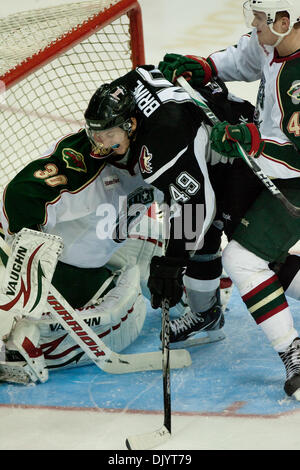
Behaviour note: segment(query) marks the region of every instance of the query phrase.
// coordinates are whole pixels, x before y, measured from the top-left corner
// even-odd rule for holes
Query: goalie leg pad
[[[40,331],[38,325],[33,323],[27,319],[22,319],[16,323],[8,342],[8,346],[13,349],[17,349],[25,360],[28,366],[28,372],[32,381],[36,382],[38,380],[45,383],[48,379],[48,371],[46,368],[46,364],[42,349],[39,345],[40,335]]]
[[[0,309],[0,342],[2,341],[1,340],[5,340],[8,338],[11,331],[15,322],[15,318],[13,314],[9,311],[2,310]],[[0,266],[0,287],[2,284],[2,280],[4,276],[5,272],[5,267],[2,263]]]
[[[114,352],[120,352],[135,341],[143,326],[146,314],[146,305],[141,292],[140,283],[140,272],[138,266],[134,266],[123,273],[118,280],[116,287],[107,294],[105,301],[101,304],[106,311],[108,307],[111,313],[111,333],[107,337],[107,344]]]
[[[116,286],[105,295],[99,304],[76,310],[81,315],[84,320],[95,332],[109,348],[116,352],[120,352],[132,343],[140,333],[143,326],[146,314],[146,305],[140,289],[139,267],[135,266],[121,273],[116,283]],[[86,365],[92,363],[90,359],[59,324],[53,321],[49,313],[45,313],[42,319],[38,322],[41,333],[40,345],[45,357],[47,368],[50,369],[67,368]]]
[[[13,317],[18,316],[18,317],[27,316],[39,318],[41,317],[47,298],[52,278],[57,262],[58,257],[62,249],[62,241],[60,237],[43,233],[24,228],[15,236],[12,246],[11,254],[8,258],[4,275],[1,281],[0,294],[0,312],[9,314]]]

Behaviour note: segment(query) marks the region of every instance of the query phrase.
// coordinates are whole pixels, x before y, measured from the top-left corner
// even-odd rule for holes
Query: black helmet
[[[132,92],[123,86],[104,84],[95,92],[90,101],[87,109],[84,115],[87,126],[90,130],[99,131],[109,129],[113,127],[121,127],[125,130],[129,130],[127,123],[128,121],[130,124],[130,118],[135,115],[135,100]]]

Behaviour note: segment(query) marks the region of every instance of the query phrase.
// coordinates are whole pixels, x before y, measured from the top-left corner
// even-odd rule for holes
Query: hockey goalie
[[[57,319],[47,309],[52,303],[48,291],[58,278],[63,283],[60,271],[64,269],[64,264],[56,259],[62,255],[63,247],[60,237],[24,229],[13,239],[12,248],[0,237],[0,331],[1,337],[0,380],[16,383],[46,382],[51,371],[92,364],[91,359]],[[73,276],[74,283],[66,288],[67,298],[74,306],[82,305],[74,309],[82,319],[103,341],[112,351],[119,352],[134,342],[142,330],[146,315],[146,299],[150,299],[150,293],[147,285],[150,263],[153,256],[159,256],[163,253],[162,222],[155,214],[159,207],[154,203],[150,210],[141,220],[138,229],[132,230],[124,245],[113,254],[105,266],[105,274],[101,279],[100,288],[85,302],[85,287],[84,270],[77,269],[79,277]],[[204,343],[224,339],[222,330],[216,333],[210,332],[195,340],[190,340],[190,345]],[[176,319],[189,310],[185,293],[179,304],[171,310],[171,316]],[[231,283],[226,283],[226,279],[221,279],[221,302],[224,310],[231,294]],[[189,358],[176,363],[175,368],[189,365]],[[43,290],[48,302],[42,310]],[[66,270],[74,270],[74,266],[68,265]],[[47,248],[39,253],[41,245]]]
[[[150,261],[153,255],[162,255],[161,226],[158,220],[146,214],[142,219],[137,230],[133,231],[122,247],[113,254],[103,269],[90,268],[88,271],[56,260],[63,256],[64,251],[61,237],[26,229],[21,230],[12,242],[12,248],[0,238],[0,252],[2,263],[0,267],[0,281],[1,285],[0,302],[0,332],[2,340],[2,355],[0,365],[0,380],[21,383],[32,381],[46,381],[51,370],[87,365],[92,363],[91,359],[46,308],[51,306],[49,291],[51,284],[60,286],[60,290],[73,306],[75,311],[112,351],[119,352],[135,341],[142,329],[146,314],[147,281]],[[72,279],[71,285],[61,288],[64,275],[68,281]],[[42,301],[43,296],[48,298],[48,303]],[[96,289],[96,278],[101,287]],[[93,289],[89,286],[94,282]]]

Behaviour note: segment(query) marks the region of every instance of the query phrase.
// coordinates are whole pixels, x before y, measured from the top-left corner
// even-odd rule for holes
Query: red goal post
[[[70,3],[14,14],[0,19],[0,134],[1,166],[0,185],[2,189],[13,176],[28,162],[43,155],[54,142],[63,135],[76,131],[83,125],[83,114],[91,96],[100,85],[113,80],[138,65],[145,63],[141,8],[137,0],[96,0],[76,3]]]

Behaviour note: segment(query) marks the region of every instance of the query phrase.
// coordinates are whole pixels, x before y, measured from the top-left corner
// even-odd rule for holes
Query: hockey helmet
[[[299,0],[249,0],[244,3],[244,16],[248,27],[252,27],[253,15],[253,11],[262,12],[266,14],[266,21],[270,28],[273,33],[279,36],[283,37],[289,34],[295,23],[300,22],[300,11]],[[276,19],[276,14],[283,11],[287,11],[289,15],[290,19],[290,25],[289,30],[285,33],[279,33],[273,30],[273,25]]]
[[[131,117],[135,117],[135,101],[133,93],[124,86],[120,86],[105,84],[96,90],[90,101],[87,109],[84,115],[86,123],[86,132],[89,139],[92,144],[93,149],[91,155],[96,158],[101,158],[110,156],[120,146],[118,142],[122,130],[127,132],[129,138],[132,128],[132,124]],[[103,132],[115,128],[114,134],[116,137],[115,142],[112,142],[110,147],[105,147],[101,140],[101,135]]]
[[[123,86],[119,86],[104,84],[95,92],[90,101],[87,109],[84,115],[87,125],[89,128],[97,131],[109,129],[113,127],[121,127],[125,130],[128,130],[128,126],[124,125],[126,123],[135,115],[135,101],[133,93]]]

